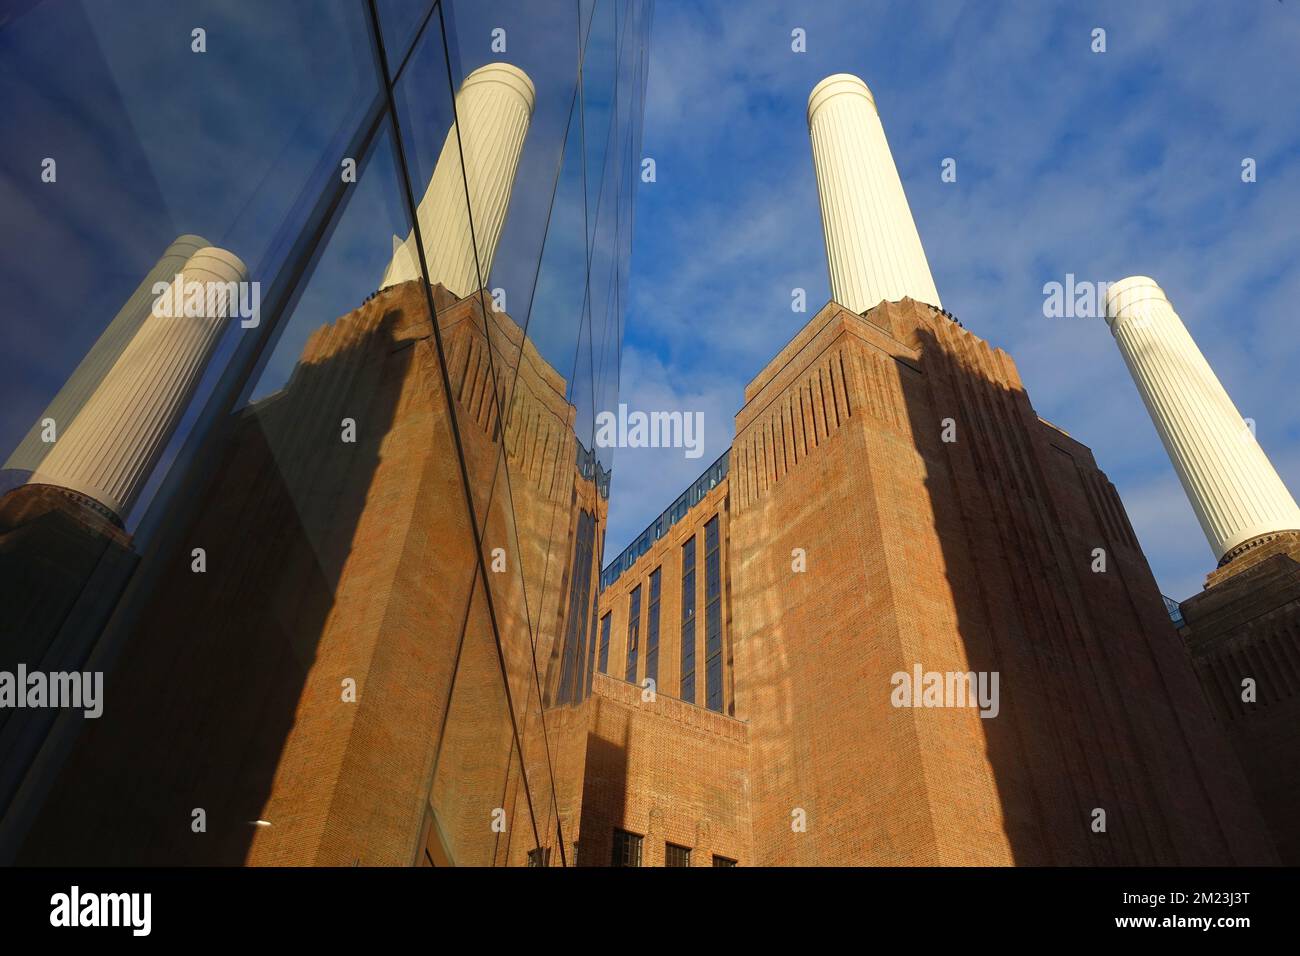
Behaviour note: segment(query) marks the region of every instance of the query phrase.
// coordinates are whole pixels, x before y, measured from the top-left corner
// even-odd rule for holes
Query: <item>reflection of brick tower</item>
[[[28,836],[23,855],[28,861],[294,864],[523,863],[535,849],[556,846],[556,811],[542,701],[580,701],[589,691],[589,629],[605,520],[604,482],[577,440],[567,382],[477,286],[490,274],[531,113],[533,86],[521,70],[495,63],[470,73],[457,96],[458,127],[450,131],[418,212],[425,264],[465,297],[434,285],[435,320],[429,312],[413,234],[397,247],[381,293],[312,335],[285,387],[237,413],[213,474],[194,477],[198,506],[143,607],[105,693],[116,704],[85,730]],[[204,809],[207,829],[197,834],[188,824],[195,808]],[[510,825],[499,838],[491,824],[502,808]],[[128,495],[113,493],[112,510],[126,511]],[[201,548],[206,569],[196,574],[190,558]],[[166,395],[169,379],[147,376]]]
[[[1295,812],[1300,788],[1300,616],[1300,510],[1158,284],[1145,277],[1131,277],[1111,286],[1107,301],[1107,320],[1220,566],[1207,577],[1206,589],[1181,604],[1183,631],[1205,691],[1233,743],[1285,863],[1300,863],[1300,823]]]
[[[603,533],[606,504],[580,469],[565,385],[506,315],[483,312],[479,294],[462,300],[435,289],[454,405],[446,406],[422,283],[413,281],[390,288],[312,336],[287,386],[245,410],[181,548],[105,692],[120,703],[86,732],[28,841],[28,860],[37,861],[408,864],[423,854],[457,863],[521,862],[540,840],[527,825],[520,771],[528,775],[536,817],[554,818],[533,664],[559,656],[569,615],[588,621],[590,604],[577,606],[544,579],[571,580],[574,557]],[[454,449],[453,427],[458,428],[486,556],[504,546],[510,568],[492,579],[496,624],[525,751],[516,750]],[[489,839],[492,809],[501,806],[504,781],[512,827],[502,844]],[[201,840],[173,822],[205,807],[209,830]],[[206,549],[208,571],[194,575],[187,556],[194,545]],[[356,421],[357,442],[338,440],[343,418]],[[525,596],[547,595],[524,621]],[[341,685],[356,680],[356,702],[343,700]],[[594,592],[596,569],[588,560],[585,594]]]
[[[82,669],[138,559],[123,524],[178,425],[238,300],[237,284],[248,279],[240,259],[193,236],[182,236],[173,243],[113,320],[6,464],[27,482],[0,496],[0,603],[4,617],[0,641],[0,669],[10,671],[20,663],[31,671],[70,671]],[[0,709],[0,818],[4,814],[55,717],[51,711],[17,711]],[[189,315],[158,314],[153,307],[155,281],[181,293],[201,283],[203,304]]]

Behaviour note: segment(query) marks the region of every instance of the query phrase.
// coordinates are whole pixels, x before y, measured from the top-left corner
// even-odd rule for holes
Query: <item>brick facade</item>
[[[857,315],[829,302],[746,388],[727,474],[598,595],[606,504],[577,444],[566,384],[509,318],[435,288],[436,330],[418,281],[387,290],[312,336],[286,388],[239,413],[218,470],[195,491],[203,500],[106,689],[113,706],[83,733],[26,841],[26,862],[471,865],[610,864],[616,828],[641,837],[641,865],[663,865],[668,843],[690,850],[690,865],[943,864],[1182,864],[1275,862],[1275,854],[1224,734],[1210,714],[1115,491],[1086,448],[1035,415],[1012,361],[936,310],[907,299]],[[999,675],[998,715],[984,720],[973,707],[894,707],[892,679],[915,669]],[[650,581],[658,570],[658,669],[649,688]],[[695,541],[694,614],[682,607],[684,546]],[[683,690],[683,621],[693,628],[694,694]],[[629,671],[629,608],[640,587],[636,667]],[[709,584],[711,529],[716,529],[717,589]],[[207,571],[193,573],[189,553],[205,547]],[[343,419],[356,421],[356,443],[338,440]],[[602,668],[600,643],[607,615],[610,647]],[[206,831],[190,826],[195,807],[206,811]]]
[[[861,318],[830,302],[749,385],[739,414],[721,512],[728,515],[729,642],[734,656],[734,717],[748,725],[753,859],[757,865],[900,864],[1181,864],[1273,862],[1275,856],[1226,742],[1210,717],[1118,497],[1086,448],[1035,415],[1011,359],[928,306],[907,300],[881,304]],[[983,720],[973,708],[902,708],[891,705],[891,676],[920,664],[925,671],[999,673],[1001,713]],[[702,503],[601,596],[622,634],[630,590],[661,562],[668,569],[681,532],[691,533],[718,504]]]
[[[1300,534],[1287,532],[1238,555],[1208,576],[1206,589],[1180,605],[1185,624],[1182,630],[1206,695],[1213,705],[1214,715],[1232,743],[1285,865],[1300,864],[1300,823],[1295,816],[1296,796],[1300,787]],[[1245,680],[1253,681],[1253,698],[1247,699]]]
[[[602,538],[607,505],[577,468],[572,414],[561,377],[543,361],[510,317],[485,311],[478,295],[457,301],[438,286],[434,293],[453,403],[447,402],[423,286],[415,281],[385,291],[312,336],[284,389],[242,410],[219,470],[198,492],[206,497],[108,682],[106,716],[87,726],[27,841],[28,862],[160,862],[341,865],[406,864],[422,860],[431,837],[448,862],[486,864],[524,855],[554,823],[554,804],[535,659],[544,665],[558,654],[579,514],[589,514],[595,542]],[[474,492],[474,521],[484,547],[480,566],[456,457],[457,437]],[[190,547],[206,549],[207,571],[191,571]],[[340,440],[342,422],[355,421],[356,443]],[[195,807],[206,811],[206,832],[190,827]],[[588,594],[595,592],[599,559],[590,562]],[[345,700],[345,681],[355,681],[355,701]]]

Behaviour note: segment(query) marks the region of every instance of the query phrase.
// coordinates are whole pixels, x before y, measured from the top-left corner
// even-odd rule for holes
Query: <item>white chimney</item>
[[[826,77],[811,91],[807,111],[833,299],[860,314],[881,302],[909,297],[942,308],[872,94],[861,79],[849,74],[837,74]]]
[[[195,288],[203,289],[203,315],[157,314],[152,310],[78,414],[58,437],[29,483],[55,485],[90,496],[124,522],[192,398],[226,322],[240,305],[240,289],[228,284],[248,282],[247,267],[233,254],[213,246],[195,251],[180,274],[173,275],[158,311],[173,311],[166,304],[187,301]]]
[[[1162,290],[1150,277],[1132,276],[1109,286],[1106,302],[1107,321],[1204,532],[1220,564],[1239,546],[1279,531],[1300,530],[1300,510]]]
[[[43,421],[52,419],[60,433],[68,428],[149,315],[155,298],[152,289],[160,281],[171,282],[195,252],[210,245],[208,241],[196,235],[181,235],[169,246],[100,336],[6,462],[4,468],[34,472],[53,446],[42,441]]]
[[[449,130],[427,188],[416,210],[431,282],[440,282],[460,298],[475,292],[487,282],[508,209],[515,178],[535,102],[534,86],[525,72],[507,63],[490,63],[467,75],[456,97],[457,124]],[[394,236],[394,254],[379,286],[383,288],[419,277],[419,263],[413,229],[404,242]],[[469,212],[473,215],[473,238],[477,240],[478,260],[476,265]],[[470,208],[466,208],[466,182],[469,188]],[[462,178],[461,153],[468,176]]]

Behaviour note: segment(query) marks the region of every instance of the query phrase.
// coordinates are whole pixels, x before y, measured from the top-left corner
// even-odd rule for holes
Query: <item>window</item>
[[[584,693],[589,692],[593,682],[597,658],[598,638],[598,601],[594,599],[591,602],[590,639],[587,643],[586,648],[587,657],[584,670]]]
[[[706,707],[717,712],[723,711],[720,548],[718,520],[716,515],[705,525],[706,571],[706,616],[705,651]]]
[[[599,671],[602,673],[608,673],[609,643],[610,638],[611,614],[607,612],[602,619],[601,624],[599,654]]]
[[[624,831],[616,828],[614,832],[612,860],[612,866],[619,867],[637,867],[641,866],[643,836]]]
[[[590,584],[595,527],[594,515],[583,509],[579,516],[574,562],[574,574],[571,587],[569,614],[562,654],[561,676],[558,697],[558,703],[576,703],[583,696],[584,676],[581,670],[587,638],[586,626],[590,604]]]
[[[737,862],[736,860],[720,856],[715,854],[712,859],[713,860],[712,867],[737,867]]]
[[[645,679],[650,679],[657,688],[657,672],[659,647],[660,615],[661,568],[657,568],[650,574],[649,601],[647,612],[647,630]]]
[[[505,844],[484,819],[500,804],[509,810],[510,864],[561,867],[580,819],[556,812],[561,728],[542,720],[548,706],[585,699],[598,660],[604,682],[613,682],[612,617],[595,608],[613,449],[588,447],[599,409],[619,409],[619,353],[628,322],[628,268],[652,2],[391,1],[268,4],[210,17],[215,54],[194,70],[192,4],[145,0],[116,6],[0,2],[1,142],[36,146],[1,151],[0,352],[19,358],[0,373],[0,497],[42,494],[29,477],[78,483],[62,509],[119,518],[121,529],[74,527],[103,559],[73,564],[0,601],[0,656],[47,667],[63,617],[47,613],[62,598],[89,602],[66,658],[72,670],[117,649],[147,664],[123,676],[139,706],[115,710],[87,754],[49,780],[48,805],[101,809],[123,822],[67,831],[86,857],[220,864],[220,840],[188,848],[166,841],[166,815],[130,813],[138,779],[158,780],[161,799],[185,807],[205,774],[206,755],[184,745],[191,726],[211,731],[231,792],[263,792],[290,767],[304,728],[334,712],[330,699],[303,697],[294,654],[269,655],[257,690],[219,698],[205,691],[220,673],[202,653],[170,661],[172,621],[205,646],[236,636],[228,661],[278,643],[287,622],[324,671],[347,670],[348,645],[322,641],[331,605],[360,621],[366,608],[345,602],[378,586],[424,642],[409,655],[395,633],[381,645],[433,719],[372,737],[375,762],[423,767],[419,788],[394,824],[419,860],[484,866]],[[9,736],[32,748],[86,748],[91,726],[1,711],[0,818],[18,787],[46,783],[42,765],[7,761]],[[262,563],[215,602],[191,570],[190,527],[212,556],[246,544]],[[52,555],[43,509],[14,505],[20,532],[0,544],[14,567],[36,567]],[[388,813],[384,793],[359,790],[339,819],[362,828]],[[660,561],[630,564],[605,605],[627,613],[627,595]],[[394,326],[437,330],[440,312],[464,296],[413,362]],[[159,284],[204,315],[152,315]],[[397,444],[420,469],[420,495],[388,456]],[[508,573],[483,578],[484,550],[511,550]],[[508,57],[479,41],[498,27],[514,28]],[[109,463],[102,488],[80,480],[93,456]],[[666,579],[660,605],[660,642],[673,639]],[[140,399],[147,384],[150,415],[106,415]],[[587,837],[584,862],[601,860],[599,835],[612,816]],[[299,439],[316,426],[342,438],[314,446]],[[365,768],[349,763],[341,785],[365,787]],[[493,317],[482,288],[511,290]],[[434,384],[415,404],[402,400],[424,375]],[[58,853],[58,843],[32,839],[34,860]],[[291,863],[310,862],[310,845],[288,846]],[[246,484],[207,480],[230,472],[255,478]],[[17,315],[44,316],[38,337]],[[118,643],[117,618],[140,623]],[[315,786],[306,774],[288,783],[295,793]],[[300,723],[258,718],[298,710]],[[637,554],[669,529],[662,519]]]
[[[638,659],[640,628],[641,598],[642,585],[637,585],[633,590],[630,597],[627,639],[627,648],[625,680],[632,683],[636,681]]]
[[[690,867],[690,849],[686,847],[670,843],[666,843],[665,858],[665,867]]]
[[[696,543],[694,535],[683,544],[682,553],[682,609],[681,632],[681,670],[680,699],[690,703],[695,703],[695,611],[696,587],[695,583]]]
[[[719,654],[708,657],[705,667],[706,689],[706,705],[708,709],[718,712],[722,712],[722,677],[721,656]]]

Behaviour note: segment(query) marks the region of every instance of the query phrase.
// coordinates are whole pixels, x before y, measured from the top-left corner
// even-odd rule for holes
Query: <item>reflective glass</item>
[[[595,415],[616,400],[639,107],[633,86],[645,67],[644,23],[625,0],[373,0],[296,0],[240,7],[204,1],[29,4],[0,27],[0,201],[6,210],[0,272],[17,320],[1,322],[0,505],[0,669],[103,667],[111,706],[97,722],[0,713],[0,861],[85,863],[529,865],[573,862],[582,782],[556,772],[584,742],[593,671],[608,666],[610,618],[596,619],[613,449],[596,446]],[[49,795],[20,805],[20,789]]]

